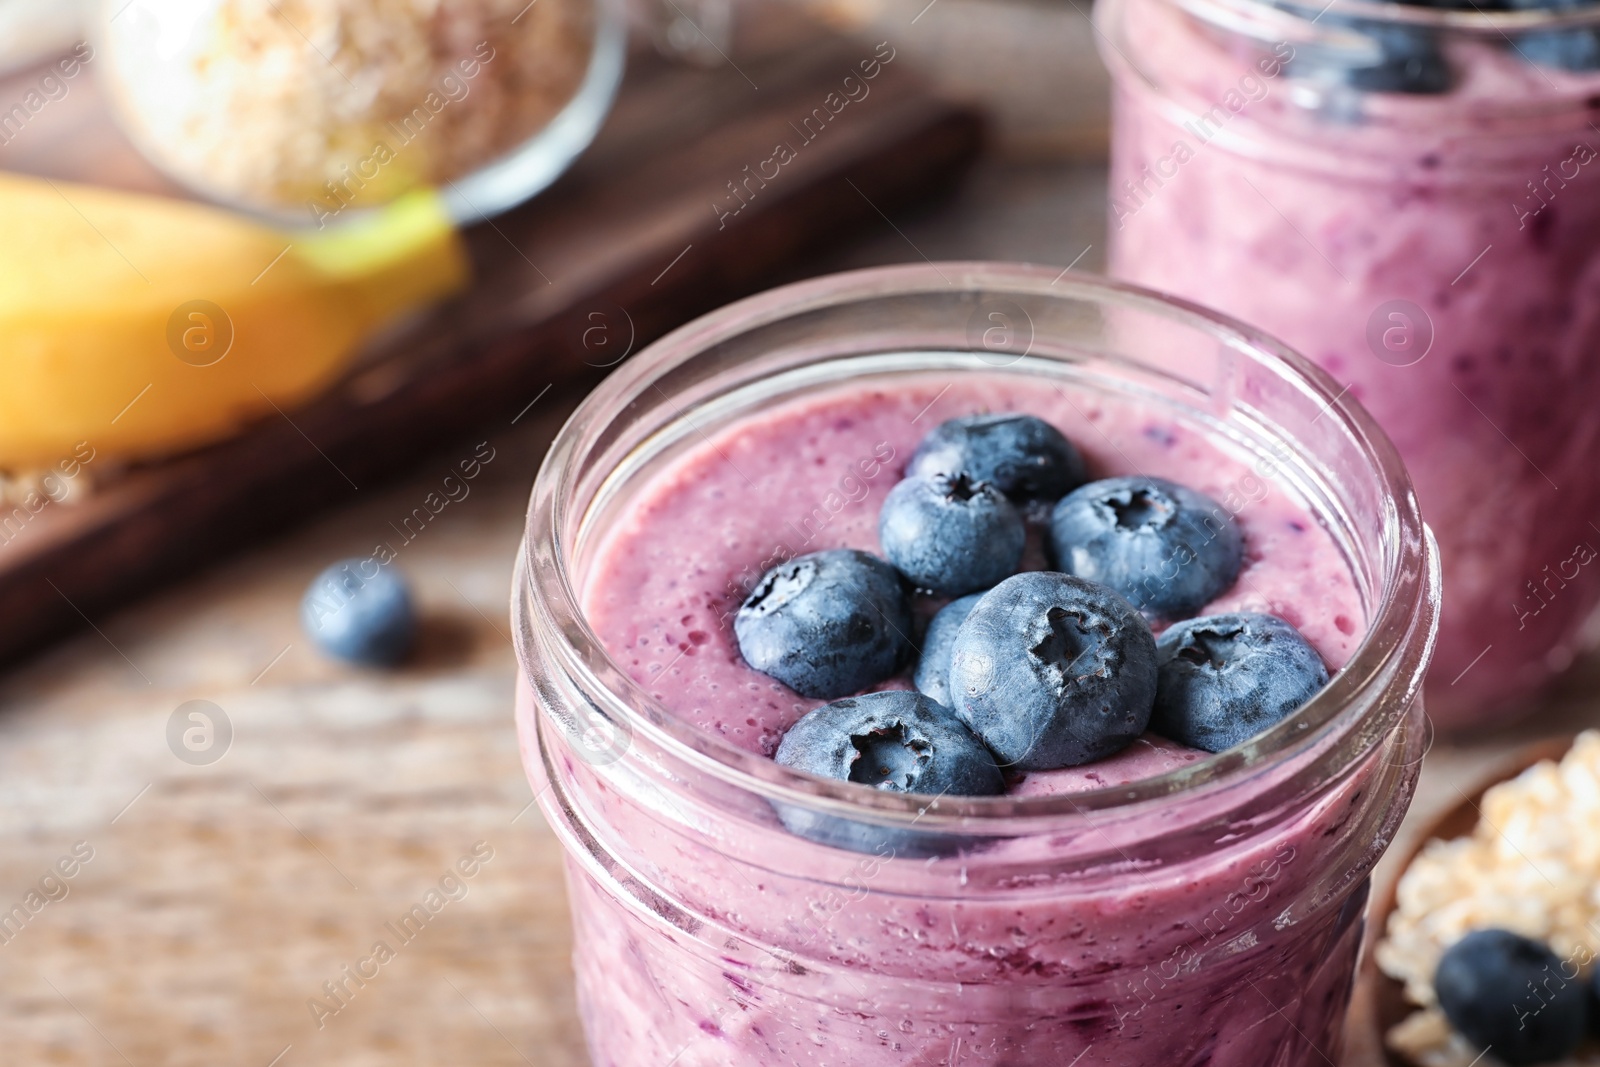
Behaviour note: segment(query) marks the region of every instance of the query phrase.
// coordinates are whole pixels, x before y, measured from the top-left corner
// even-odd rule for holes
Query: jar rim
[[[931,816],[935,826],[995,826],[1002,821],[1128,809],[1207,787],[1227,788],[1321,750],[1291,778],[1323,781],[1331,764],[1353,766],[1383,742],[1416,702],[1437,633],[1440,583],[1438,553],[1397,450],[1369,414],[1326,372],[1279,341],[1233,318],[1173,296],[1104,277],[1034,265],[987,262],[931,262],[844,272],[785,285],[727,305],[677,329],[642,350],[592,391],[557,434],[535,479],[512,597],[514,641],[525,678],[540,676],[538,656],[553,656],[592,706],[634,740],[644,736],[668,756],[753,794],[893,823]],[[831,306],[949,291],[953,284],[972,292],[1065,296],[1155,314],[1209,333],[1236,350],[1254,354],[1315,400],[1358,448],[1382,490],[1389,543],[1366,633],[1345,666],[1298,713],[1244,745],[1147,779],[1071,794],[1023,797],[923,797],[872,790],[796,771],[702,730],[670,711],[622,670],[584,617],[564,535],[586,448],[614,413],[680,363],[747,331]]]
[[[1339,21],[1357,20],[1377,24],[1415,27],[1487,36],[1512,35],[1541,30],[1575,28],[1600,25],[1600,5],[1562,10],[1546,7],[1512,10],[1486,10],[1475,5],[1470,9],[1435,7],[1387,0],[1203,0],[1173,0],[1179,7],[1214,25],[1236,29],[1252,23],[1264,26],[1276,23],[1314,28],[1336,5]]]

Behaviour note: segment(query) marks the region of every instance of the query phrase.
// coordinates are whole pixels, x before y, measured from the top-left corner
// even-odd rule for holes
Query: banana
[[[414,193],[346,225],[315,233],[279,231],[207,205],[0,173],[0,471],[51,466],[86,441],[99,454],[132,459],[168,454],[224,437],[257,417],[304,402],[335,378],[365,338],[404,312],[462,288],[470,272],[464,246],[435,193]]]

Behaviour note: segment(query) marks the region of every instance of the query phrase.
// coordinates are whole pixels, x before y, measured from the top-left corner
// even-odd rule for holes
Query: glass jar
[[[1572,660],[1583,622],[1600,599],[1600,469],[1593,461],[1600,434],[1600,166],[1590,166],[1600,149],[1600,7],[1537,11],[1450,10],[1355,0],[1267,3],[1256,0],[1100,0],[1096,16],[1115,87],[1109,262],[1115,275],[1208,304],[1278,335],[1324,367],[1385,426],[1408,465],[1429,523],[1439,532],[1448,596],[1429,692],[1429,712],[1442,727],[1466,727],[1526,712],[1543,683]]]
[[[582,405],[556,439],[535,482],[512,601],[521,678],[516,714],[522,754],[540,805],[565,846],[581,1011],[596,1067],[894,1063],[1069,1064],[1092,1047],[1095,1065],[1307,1065],[1335,1055],[1360,939],[1368,875],[1407,807],[1424,743],[1419,695],[1439,607],[1436,555],[1395,451],[1358,406],[1336,405],[1333,381],[1267,337],[1198,308],[1113,283],[1021,265],[946,264],[857,271],[789,286],[732,305],[680,329],[624,364]],[[602,647],[577,606],[600,537],[657,464],[733,420],[843,381],[862,387],[929,370],[1010,374],[1090,399],[1136,399],[1249,455],[1281,457],[1279,477],[1317,514],[1346,556],[1371,627],[1344,670],[1294,717],[1242,747],[1130,785],[1056,797],[934,798],[874,792],[797,773],[681,721],[630,679]],[[788,835],[773,813],[775,804],[916,838],[912,851],[847,852]]]
[[[110,100],[123,129],[152,164],[202,198],[282,224],[327,228],[420,187],[438,187],[450,218],[463,225],[495,215],[527,199],[553,182],[592,141],[610,108],[623,72],[626,47],[626,0],[442,0],[430,11],[366,0],[280,5],[274,0],[204,0],[180,5],[160,0],[106,2],[95,35]]]

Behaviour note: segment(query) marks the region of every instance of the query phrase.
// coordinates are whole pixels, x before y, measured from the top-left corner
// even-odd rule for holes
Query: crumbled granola
[[[1439,959],[1448,947],[1472,929],[1503,928],[1545,942],[1560,958],[1586,965],[1600,949],[1600,730],[1581,733],[1561,762],[1543,761],[1485,792],[1474,833],[1452,841],[1430,840],[1402,875],[1385,936],[1376,948],[1376,959],[1383,972],[1403,983],[1409,999],[1423,1008],[1389,1031],[1387,1044],[1421,1067],[1471,1067],[1480,1053],[1453,1032],[1437,1006],[1432,981]],[[1600,1066],[1600,1050],[1586,1048],[1566,1063],[1586,1067]]]

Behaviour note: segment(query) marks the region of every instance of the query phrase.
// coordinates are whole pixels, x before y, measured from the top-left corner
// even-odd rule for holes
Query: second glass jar
[[[1439,535],[1447,591],[1438,654],[1429,682],[1429,712],[1442,727],[1468,727],[1525,713],[1546,681],[1572,661],[1583,623],[1600,597],[1600,487],[1600,278],[1600,146],[1600,11],[1458,11],[1342,0],[1337,7],[1239,0],[1101,0],[1096,16],[1116,86],[1110,224],[1112,272],[1211,305],[1275,333],[1331,372],[1384,425],[1408,463],[1427,519]]]

